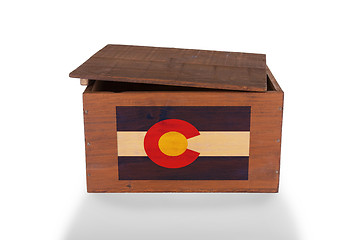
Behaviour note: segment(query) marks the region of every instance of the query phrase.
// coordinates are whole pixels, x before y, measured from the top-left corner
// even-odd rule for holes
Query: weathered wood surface
[[[232,90],[255,91],[266,91],[266,56],[263,54],[259,54],[198,50],[171,48],[149,47],[121,45],[107,45],[71,73],[69,77],[97,80],[142,83],[157,84],[179,86],[211,88]]]
[[[152,161],[142,157],[119,157],[119,180],[129,180],[133,182],[136,182],[140,180],[154,180],[158,181],[175,180],[187,181],[190,180],[206,180],[213,179],[209,181],[224,180],[248,180],[248,157],[222,157],[220,160],[219,157],[200,157],[193,162],[190,167],[182,168],[164,168],[153,163]]]
[[[283,93],[268,69],[267,70],[270,81],[269,91],[263,93],[249,92],[215,91],[204,91],[144,92],[122,92],[116,93],[110,92],[92,91],[92,84],[83,93],[87,168],[87,180],[88,192],[277,192],[279,180],[283,99]],[[250,150],[248,180],[119,180],[118,167],[116,112],[116,106],[251,106],[250,143]]]

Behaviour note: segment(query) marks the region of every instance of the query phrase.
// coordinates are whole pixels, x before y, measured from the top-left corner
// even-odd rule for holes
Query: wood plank
[[[115,81],[166,85],[220,89],[250,91],[266,91],[266,56],[263,54],[259,54],[198,50],[189,49],[167,48],[134,46],[122,45],[107,45],[72,72],[70,73],[70,77],[108,81]]]
[[[249,156],[249,148],[250,132],[229,132],[231,131],[223,132],[217,131],[207,132],[201,131],[199,135],[195,137],[187,139],[188,145],[188,149],[195,151],[200,153],[200,156]],[[147,156],[147,155],[144,149],[144,138],[146,134],[146,131],[139,131],[135,132],[131,131],[121,131],[117,132],[117,136],[118,156]]]
[[[199,106],[186,106],[188,107],[180,106],[116,106],[117,120],[117,131],[146,131],[156,123],[165,119],[181,119],[187,121],[196,127],[197,131],[250,131],[250,116],[251,108],[248,106],[213,106],[209,107]],[[169,92],[168,98],[173,98],[177,95],[173,95]]]
[[[210,132],[200,132],[200,135],[188,139],[188,149],[195,151],[200,153],[200,157],[205,156],[249,156],[249,150],[250,132],[233,132],[229,131],[225,132],[212,131]]]
[[[220,159],[217,157],[200,157],[189,166],[182,168],[178,168],[170,169],[161,167],[155,164],[147,157],[119,157],[118,161],[119,173],[119,181],[126,180],[136,181],[147,180],[163,181],[170,180],[209,180],[213,181],[220,180],[248,180],[248,171],[249,157],[223,157]]]

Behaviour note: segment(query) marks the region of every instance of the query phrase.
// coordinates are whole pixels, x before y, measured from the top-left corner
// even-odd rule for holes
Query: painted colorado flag
[[[119,180],[248,180],[250,132],[250,124],[251,106],[218,106],[214,107],[200,106],[174,106],[170,107],[146,106],[116,106],[117,130],[118,165]]]

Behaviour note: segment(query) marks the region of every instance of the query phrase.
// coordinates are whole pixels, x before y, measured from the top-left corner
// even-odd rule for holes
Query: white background
[[[359,239],[359,202],[360,163],[359,70],[360,66],[359,7],[355,1],[203,1],[133,1],[129,3],[117,1],[2,1],[0,5],[0,57],[1,99],[0,198],[0,239],[218,239]],[[108,43],[263,53],[267,54],[267,63],[285,92],[282,148],[280,194],[86,194],[82,107],[82,88],[78,79],[70,79],[67,74]]]

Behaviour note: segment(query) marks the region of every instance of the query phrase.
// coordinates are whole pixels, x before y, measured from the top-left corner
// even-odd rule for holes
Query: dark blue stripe
[[[118,166],[119,180],[248,180],[248,173],[249,157],[200,157],[191,164],[182,168],[170,169],[159,166],[151,161],[148,157],[118,157]]]
[[[165,106],[161,107],[129,106],[116,106],[117,127],[117,131],[146,131],[157,122],[167,119],[180,119],[188,122],[195,126],[200,131],[250,131],[250,124],[251,106],[218,106],[214,107],[206,106]]]

